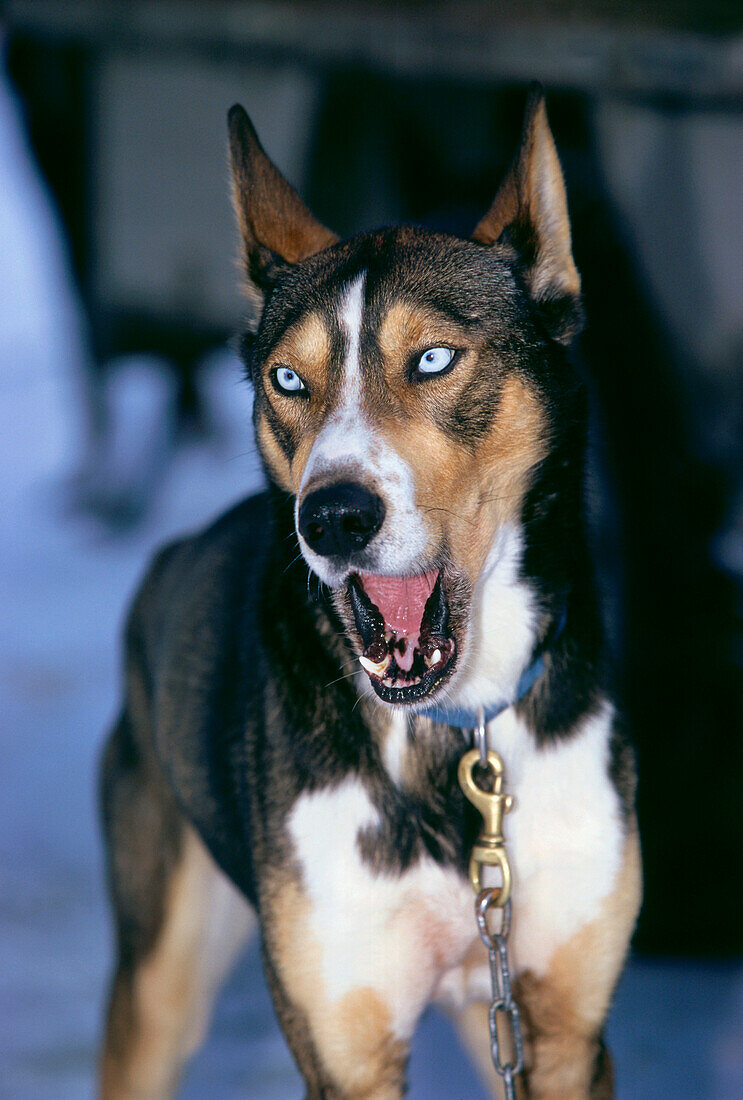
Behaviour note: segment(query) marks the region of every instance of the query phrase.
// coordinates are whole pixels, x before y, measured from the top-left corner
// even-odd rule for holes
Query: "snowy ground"
[[[220,434],[216,441],[186,444],[172,455],[153,510],[135,531],[117,536],[66,509],[65,479],[75,462],[80,419],[75,385],[84,357],[78,314],[43,193],[30,170],[9,96],[0,88],[0,429],[0,699],[0,1096],[13,1100],[76,1100],[91,1097],[104,983],[110,956],[110,930],[103,896],[94,775],[102,738],[116,707],[118,676],[117,637],[124,607],[152,549],[166,537],[199,524],[259,482],[258,466],[248,429],[249,397],[229,356],[215,357],[206,382]],[[732,1100],[743,1095],[743,967],[635,959],[621,983],[608,1034],[617,1058],[620,1100]],[[182,1094],[190,1100],[209,1096],[280,1100],[301,1097],[301,1087],[276,1026],[254,946],[241,962],[220,999],[209,1041],[190,1068]],[[118,469],[145,476],[166,451],[156,410],[165,414],[171,394],[152,363],[122,363],[112,392],[120,423]],[[411,1070],[414,1100],[481,1100],[482,1095],[443,1017],[429,1014],[415,1041]]]

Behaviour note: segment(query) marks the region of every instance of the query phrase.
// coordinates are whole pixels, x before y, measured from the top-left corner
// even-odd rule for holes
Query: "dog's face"
[[[438,693],[466,659],[473,592],[491,560],[498,530],[518,523],[535,474],[559,435],[560,398],[569,368],[563,351],[579,316],[579,281],[572,259],[563,184],[541,97],[531,98],[521,152],[494,205],[469,241],[412,228],[382,230],[342,243],[315,221],[264,155],[243,111],[230,113],[236,203],[244,236],[250,289],[262,310],[248,353],[255,390],[255,421],[259,446],[271,477],[295,498],[295,520],[301,550],[311,570],[333,590],[337,607],[376,694],[387,703],[421,705]]]

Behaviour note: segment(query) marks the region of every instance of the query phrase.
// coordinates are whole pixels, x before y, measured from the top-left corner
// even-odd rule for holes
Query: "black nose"
[[[298,522],[300,532],[311,549],[319,555],[346,557],[365,548],[380,528],[384,519],[385,509],[382,500],[359,484],[349,482],[333,484],[310,493],[301,505]]]

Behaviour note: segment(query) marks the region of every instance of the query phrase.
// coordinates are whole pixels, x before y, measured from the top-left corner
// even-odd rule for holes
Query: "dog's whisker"
[[[288,564],[283,571],[284,574],[289,571],[289,570],[302,556],[301,550]]]
[[[442,506],[432,506],[421,510],[423,514],[428,514],[432,512],[443,512],[457,519],[467,523],[474,527],[477,526],[477,521],[470,519]]]
[[[352,659],[353,660],[343,661],[340,662],[340,668],[352,668],[356,667],[356,669],[360,667],[357,657]]]
[[[227,464],[237,461],[246,457],[252,456],[256,457],[255,452],[249,449],[248,450],[242,451],[226,456],[224,460]]]
[[[348,672],[325,684],[323,690],[326,690],[332,686],[342,681],[351,679],[356,675],[356,671],[352,670],[351,672]]]
[[[352,716],[356,708],[363,699],[371,695],[372,693],[371,688],[360,693],[350,712]]]

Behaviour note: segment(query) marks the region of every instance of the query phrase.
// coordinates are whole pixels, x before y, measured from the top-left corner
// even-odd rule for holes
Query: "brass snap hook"
[[[505,905],[510,895],[511,885],[511,870],[505,850],[502,828],[503,815],[511,810],[514,797],[502,793],[504,767],[501,757],[492,750],[487,750],[487,765],[494,772],[494,790],[490,792],[482,790],[474,780],[474,769],[481,761],[480,749],[474,748],[463,755],[458,766],[458,779],[464,795],[483,816],[483,825],[472,851],[469,870],[470,880],[476,895],[482,891],[481,870],[483,866],[500,867],[503,880],[497,900],[492,903],[498,906]]]

